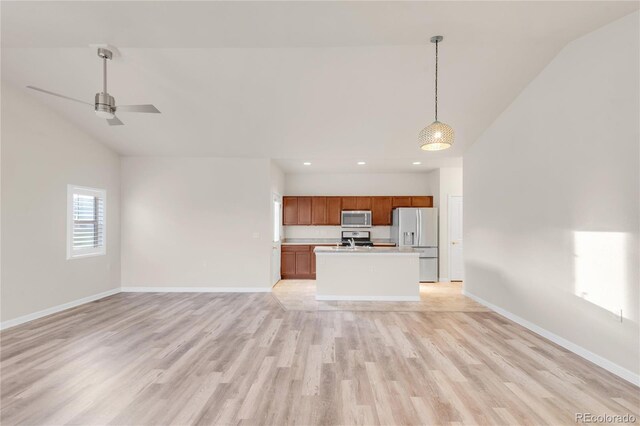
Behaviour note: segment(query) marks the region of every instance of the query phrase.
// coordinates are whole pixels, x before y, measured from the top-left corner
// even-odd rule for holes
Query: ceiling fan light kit
[[[48,94],[88,105],[92,105],[96,116],[106,119],[109,126],[118,125],[125,124],[115,116],[117,111],[127,112],[150,113],[161,113],[156,107],[150,104],[138,105],[126,105],[116,106],[115,98],[108,93],[107,88],[107,61],[113,59],[113,51],[105,47],[97,47],[97,55],[103,60],[103,85],[102,92],[96,93],[93,104],[63,95],[32,86],[26,86],[28,88]]]
[[[434,151],[443,150],[451,147],[454,141],[454,130],[448,125],[439,121],[438,120],[438,44],[443,41],[443,36],[434,36],[429,40],[436,45],[435,68],[435,118],[434,122],[422,129],[418,137],[420,149],[427,151]]]

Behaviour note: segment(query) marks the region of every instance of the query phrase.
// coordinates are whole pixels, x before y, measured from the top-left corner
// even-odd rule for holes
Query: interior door
[[[463,222],[463,196],[449,196],[448,210],[449,230],[449,259],[450,281],[462,281],[464,277],[463,248]]]
[[[272,199],[272,211],[273,219],[272,217],[273,235],[272,242],[271,261],[272,285],[275,285],[281,278],[281,247],[282,225],[282,198],[277,194],[273,194]]]

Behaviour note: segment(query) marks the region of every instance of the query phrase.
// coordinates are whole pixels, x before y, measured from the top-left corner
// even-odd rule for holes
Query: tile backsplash
[[[358,228],[342,228],[339,226],[284,226],[284,238],[333,238],[340,239],[342,230],[353,230]],[[370,228],[360,228],[358,229],[370,231],[372,239],[387,239],[391,238],[391,226],[375,226]]]

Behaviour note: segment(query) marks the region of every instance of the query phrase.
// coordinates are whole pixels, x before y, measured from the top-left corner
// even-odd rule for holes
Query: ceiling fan
[[[95,94],[95,100],[94,104],[39,88],[32,86],[25,86],[28,88],[48,94],[73,101],[92,106],[94,107],[95,114],[99,117],[106,119],[109,125],[123,125],[124,123],[115,116],[115,112],[161,113],[155,106],[150,104],[136,105],[122,105],[116,106],[114,97],[107,93],[107,60],[111,60],[113,55],[112,50],[100,47],[96,50],[98,55],[103,61],[103,91]]]

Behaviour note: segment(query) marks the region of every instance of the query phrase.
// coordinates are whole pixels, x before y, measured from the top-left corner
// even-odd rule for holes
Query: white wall
[[[579,346],[594,355],[583,353],[620,375],[638,381],[640,352],[639,331],[639,191],[639,16],[637,12],[570,43],[540,74],[467,152],[464,158],[464,224],[466,291],[557,336],[576,351]],[[623,322],[616,318],[622,308]]]
[[[11,87],[3,83],[1,105],[2,123],[1,190],[2,194],[1,217],[2,234],[1,239],[1,320],[15,322],[21,317],[117,288],[120,284],[119,156],[24,93],[25,89]],[[107,255],[70,260],[66,260],[67,224],[67,184],[107,189]]]
[[[440,169],[436,169],[428,173],[426,177],[427,185],[427,193],[433,196],[433,207],[439,207],[440,203],[440,197],[439,199],[440,189]]]
[[[439,220],[439,280],[445,282],[450,280],[449,271],[449,248],[450,250],[448,211],[448,196],[453,195],[459,196],[463,194],[463,175],[462,168],[442,168],[437,171],[439,171],[438,185],[439,183],[438,196]]]
[[[267,159],[183,158],[129,157],[122,160],[122,287],[210,287],[222,289],[237,289],[270,288],[270,259],[272,234],[271,221],[271,164]]]
[[[314,196],[331,195],[347,196],[352,195],[430,195],[429,173],[297,173],[285,175],[285,195],[295,196],[300,195]]]
[[[270,172],[271,192],[282,196],[285,190],[285,175],[281,168],[273,161],[270,161]]]

